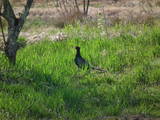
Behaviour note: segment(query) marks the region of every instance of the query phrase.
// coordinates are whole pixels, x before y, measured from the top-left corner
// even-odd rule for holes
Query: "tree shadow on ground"
[[[51,94],[54,90],[55,88],[59,88],[64,87],[62,84],[54,80],[53,75],[47,74],[45,74],[39,70],[39,71],[32,69],[27,70],[20,66],[21,65],[17,65],[15,66],[8,67],[1,69],[0,70],[0,80],[1,82],[9,85],[13,85],[13,84],[32,86],[35,90],[47,93],[47,94]]]

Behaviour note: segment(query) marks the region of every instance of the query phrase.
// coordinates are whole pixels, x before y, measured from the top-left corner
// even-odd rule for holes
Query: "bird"
[[[76,51],[76,55],[74,61],[78,68],[83,69],[88,69],[86,70],[90,69],[97,70],[103,72],[107,72],[107,71],[102,69],[98,67],[93,66],[90,64],[89,63],[89,62],[82,57],[80,51],[80,47],[78,46],[75,47]]]
[[[81,55],[80,51],[80,47],[78,46],[75,47],[76,51],[76,55],[74,60],[76,65],[77,65],[78,68],[84,69],[86,69],[84,68],[89,69],[90,65],[89,65],[88,61],[85,60]]]

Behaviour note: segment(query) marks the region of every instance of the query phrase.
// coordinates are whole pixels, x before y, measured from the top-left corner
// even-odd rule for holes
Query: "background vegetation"
[[[122,24],[121,22],[115,22],[115,25],[106,26],[103,16],[99,16],[98,21],[81,21],[82,23],[78,21],[72,25],[64,25],[64,28],[56,28],[41,19],[28,19],[24,27],[23,32],[35,32],[39,33],[42,29],[47,29],[48,34],[51,35],[60,31],[66,34],[68,36],[64,40],[58,41],[52,41],[49,36],[45,36],[40,42],[33,44],[28,44],[19,50],[17,56],[17,64],[14,66],[9,65],[8,61],[4,54],[0,52],[0,120],[8,120],[12,119],[19,120],[49,119],[58,120],[102,120],[109,116],[121,116],[122,120],[124,116],[133,115],[144,115],[156,119],[160,118],[160,27],[159,20],[152,19],[151,22],[146,22],[137,24],[133,23]],[[82,55],[93,65],[107,70],[109,72],[103,73],[93,70],[89,71],[83,70],[79,70],[74,63],[75,51],[74,46],[80,46]],[[30,38],[23,36],[21,36],[18,41],[24,43]]]

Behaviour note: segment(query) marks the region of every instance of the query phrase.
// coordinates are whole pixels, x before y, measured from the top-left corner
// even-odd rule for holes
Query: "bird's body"
[[[76,47],[77,52],[76,55],[75,60],[74,58],[75,63],[78,67],[79,68],[85,69],[85,68],[89,69],[90,66],[88,62],[81,56],[80,51],[80,47]]]
[[[102,72],[107,72],[107,71],[97,67],[95,67],[89,64],[89,62],[84,59],[81,55],[80,51],[80,47],[76,46],[78,47],[74,47],[76,48],[76,55],[74,60],[76,65],[77,65],[78,68],[85,69],[91,69],[98,70]]]

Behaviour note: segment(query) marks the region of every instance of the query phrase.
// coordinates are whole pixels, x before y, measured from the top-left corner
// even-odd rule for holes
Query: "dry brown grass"
[[[97,0],[95,0],[91,2],[92,6],[89,9],[89,16],[91,16],[92,20],[90,18],[87,23],[91,21],[96,21],[97,17],[97,14],[102,13],[103,15],[107,17],[104,17],[105,21],[110,21],[105,24],[113,25],[117,23],[121,23],[125,24],[129,23],[150,24],[154,24],[154,19],[159,19],[160,13],[160,1],[158,0],[149,0],[151,1],[145,0],[118,0],[118,2],[116,3],[112,1],[114,0],[105,1],[107,0],[103,0],[100,2],[95,1]],[[35,7],[38,6],[39,6],[38,2],[43,2],[46,0],[36,0],[37,3],[34,6],[34,8],[31,9],[29,18],[31,19],[36,18],[40,18],[46,22],[46,23],[55,25],[59,27],[62,27],[67,24],[73,24],[78,20],[84,19],[83,18],[83,14],[79,11],[76,10],[73,6],[74,5],[69,5],[65,8],[55,7],[54,6],[53,2],[47,6]],[[68,11],[70,12],[66,12],[66,8]],[[81,9],[82,5],[80,8]],[[102,9],[103,6],[103,11]],[[98,2],[98,6],[97,5]]]
[[[63,14],[63,13],[58,16],[55,20],[54,23],[57,27],[63,27],[68,24],[75,24],[77,21],[82,19],[83,17],[83,13],[82,13],[79,11],[74,11],[71,13],[67,14]]]

